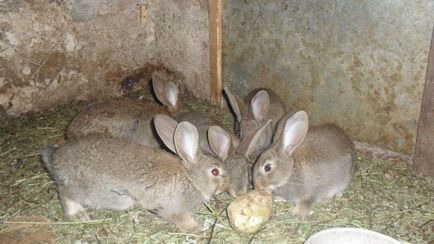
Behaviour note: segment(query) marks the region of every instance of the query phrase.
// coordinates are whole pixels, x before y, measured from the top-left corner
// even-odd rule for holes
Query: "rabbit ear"
[[[166,82],[156,73],[155,72],[152,76],[152,86],[155,94],[158,100],[165,105],[167,104],[165,97],[165,84]]]
[[[266,138],[267,138],[266,134],[267,130],[271,129],[271,120],[268,120],[264,125],[254,132],[250,133],[252,134],[247,134],[245,140],[249,140],[250,141],[248,145],[247,149],[245,152],[245,157],[248,158],[253,155],[257,154],[263,150],[271,144],[271,141],[267,140]]]
[[[308,129],[308,114],[304,111],[299,111],[294,114],[288,119],[286,121],[283,129],[283,133],[280,139],[281,141],[281,148],[290,154],[303,142],[307,133]]]
[[[264,117],[265,117],[269,110],[270,105],[270,101],[269,97],[268,92],[264,90],[260,90],[251,100],[250,104],[250,108],[254,118],[257,122],[263,122]]]
[[[180,123],[177,127],[175,131],[174,137],[175,147],[178,155],[186,162],[191,163],[195,163],[197,159],[198,150],[199,146],[199,135],[197,130],[195,126],[189,122],[184,121]]]
[[[238,122],[241,122],[242,117],[246,115],[247,113],[247,107],[243,101],[237,96],[231,93],[227,87],[225,87],[224,90],[227,97],[231,106],[231,107],[235,114]]]
[[[174,82],[170,81],[169,81],[166,86],[165,92],[165,96],[168,103],[167,106],[171,106],[172,108],[176,109],[176,108],[178,104],[178,99],[179,91],[177,86]]]
[[[229,134],[223,129],[219,126],[211,126],[208,130],[208,139],[210,147],[215,154],[222,160],[226,160],[231,144],[231,140]]]
[[[163,114],[159,114],[154,117],[153,123],[157,132],[157,133],[163,142],[172,152],[176,153],[174,142],[174,136],[175,130],[178,124],[175,120],[168,116]]]

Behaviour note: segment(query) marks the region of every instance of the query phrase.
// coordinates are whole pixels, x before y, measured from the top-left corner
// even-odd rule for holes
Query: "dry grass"
[[[34,228],[44,226],[53,233],[59,243],[83,242],[96,243],[143,243],[193,243],[197,242],[228,243],[301,243],[311,234],[328,227],[346,226],[366,228],[383,233],[397,239],[413,243],[421,243],[434,242],[434,184],[422,178],[415,177],[405,163],[379,160],[360,154],[357,160],[358,170],[350,189],[340,198],[330,203],[317,205],[314,214],[304,221],[293,218],[288,212],[292,205],[288,203],[276,202],[274,208],[274,216],[264,228],[256,234],[247,236],[236,233],[230,227],[224,210],[232,198],[226,195],[221,195],[200,209],[197,218],[207,229],[199,234],[191,234],[181,233],[175,228],[151,213],[136,208],[123,212],[101,211],[90,211],[93,220],[86,222],[72,222],[64,218],[53,181],[43,167],[40,159],[39,150],[43,145],[62,142],[64,138],[64,131],[69,121],[85,105],[80,103],[60,107],[48,112],[31,114],[5,121],[0,124],[0,206],[0,243],[3,236],[10,235],[18,226],[28,226]],[[186,106],[213,114],[229,125],[232,123],[232,116],[228,112],[214,108],[205,102],[185,98]],[[144,101],[151,101],[150,97],[145,97]],[[41,219],[50,221],[28,221]]]

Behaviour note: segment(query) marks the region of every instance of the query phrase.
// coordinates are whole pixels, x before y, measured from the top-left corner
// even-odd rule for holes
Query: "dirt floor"
[[[39,150],[43,145],[64,142],[64,131],[68,123],[85,104],[77,103],[59,107],[47,112],[30,114],[0,122],[0,243],[195,243],[302,243],[312,234],[328,227],[360,227],[380,232],[404,242],[417,243],[434,243],[434,183],[414,176],[406,163],[397,157],[382,159],[360,150],[357,158],[358,170],[349,190],[340,198],[326,204],[317,204],[314,214],[302,221],[294,218],[290,215],[291,203],[275,202],[273,218],[259,231],[251,235],[243,235],[236,232],[229,226],[225,210],[232,198],[225,194],[221,194],[201,208],[196,217],[208,229],[200,234],[181,233],[174,227],[153,214],[137,208],[122,212],[104,211],[90,211],[92,220],[84,222],[73,222],[63,216],[61,205],[52,179],[44,168],[40,159]],[[210,112],[229,125],[233,122],[232,115],[226,111],[217,109],[204,102],[191,99],[184,99],[186,106],[198,110]],[[132,97],[150,102],[153,98],[136,94]]]

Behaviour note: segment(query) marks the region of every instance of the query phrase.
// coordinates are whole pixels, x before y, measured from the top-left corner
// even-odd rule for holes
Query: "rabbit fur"
[[[290,114],[282,118],[276,130],[276,135],[272,146],[260,155],[254,167],[254,181],[255,189],[261,189],[272,191],[278,196],[295,204],[292,213],[297,216],[304,217],[311,213],[312,206],[317,202],[326,201],[343,192],[348,188],[356,169],[354,158],[353,143],[342,129],[335,125],[329,124],[308,128],[308,117],[305,111],[300,111],[291,116]]]
[[[122,138],[150,147],[157,148],[162,145],[158,138],[152,124],[153,117],[158,113],[173,114],[180,110],[180,104],[178,98],[179,93],[178,88],[173,82],[162,79],[162,75],[158,73],[153,73],[152,82],[154,92],[159,101],[162,102],[165,107],[154,104],[148,104],[130,100],[114,100],[93,104],[87,107],[83,110],[72,120],[67,129],[66,134],[68,138],[72,140],[90,135],[102,135],[117,138]]]
[[[268,142],[263,149],[267,148],[271,143],[274,130],[278,121],[286,113],[286,109],[280,97],[270,89],[262,88],[256,89],[248,94],[244,101],[230,91],[226,86],[224,90],[230,105],[236,117],[235,130],[237,135],[242,139],[249,131],[260,128],[269,120],[271,120],[271,126],[269,127],[264,135]]]
[[[260,153],[260,149],[264,148],[268,142],[261,135],[270,127],[269,123],[266,124],[249,132],[240,140],[221,123],[214,119],[200,112],[186,112],[174,117],[179,121],[189,121],[198,128],[200,140],[200,147],[203,152],[210,155],[217,156],[222,160],[227,172],[230,183],[229,187],[227,191],[231,196],[236,197],[245,193],[250,189],[251,177],[251,165],[247,162]]]
[[[124,210],[136,205],[142,208],[153,211],[164,219],[176,225],[182,230],[198,230],[199,226],[192,215],[203,202],[208,201],[213,195],[225,190],[229,184],[224,168],[219,160],[202,154],[199,149],[199,140],[196,128],[188,122],[178,123],[166,115],[155,116],[157,131],[163,141],[178,157],[165,150],[146,147],[123,139],[95,136],[91,136],[70,142],[62,146],[49,146],[42,151],[42,158],[46,166],[56,183],[60,199],[66,215],[81,220],[89,219],[85,208],[101,209]]]

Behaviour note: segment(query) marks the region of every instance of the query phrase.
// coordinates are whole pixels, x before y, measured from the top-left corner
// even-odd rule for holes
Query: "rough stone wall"
[[[156,13],[154,17],[155,22],[156,38],[158,53],[156,59],[170,70],[182,74],[184,78],[183,86],[197,96],[206,99],[210,99],[210,90],[209,39],[208,0],[188,0],[178,1],[174,0],[172,1],[159,1],[155,6],[159,10],[150,11]]]
[[[104,99],[122,94],[122,81],[131,76],[147,82],[152,68],[162,66],[175,73],[185,87],[204,99],[209,95],[208,16],[207,0],[170,1],[146,0],[103,0],[99,1],[87,0],[5,0],[0,3],[0,114],[16,115],[29,111],[44,109],[73,100],[87,100]],[[141,5],[146,6],[146,22],[140,22],[140,9]],[[138,88],[142,87],[146,82],[139,82]]]
[[[25,1],[4,1],[1,6],[0,19],[1,34],[0,39],[0,104],[9,115],[16,115],[27,111],[43,109],[74,99],[86,100],[113,96],[121,94],[120,80],[139,69],[144,67],[155,55],[156,50],[154,28],[152,21],[141,26],[138,20],[139,12],[137,5],[143,1],[134,0],[76,1],[72,0],[56,1],[43,0],[39,1],[27,0]]]
[[[274,89],[285,101],[290,111],[305,109],[309,113],[311,124],[330,122],[337,123],[350,133],[353,139],[368,142],[378,146],[408,154],[413,152],[423,88],[431,33],[434,22],[434,0],[405,0],[385,1],[363,0],[289,0],[264,1],[254,0],[250,1],[226,1],[224,23],[224,83],[243,96],[255,87],[268,87]]]

